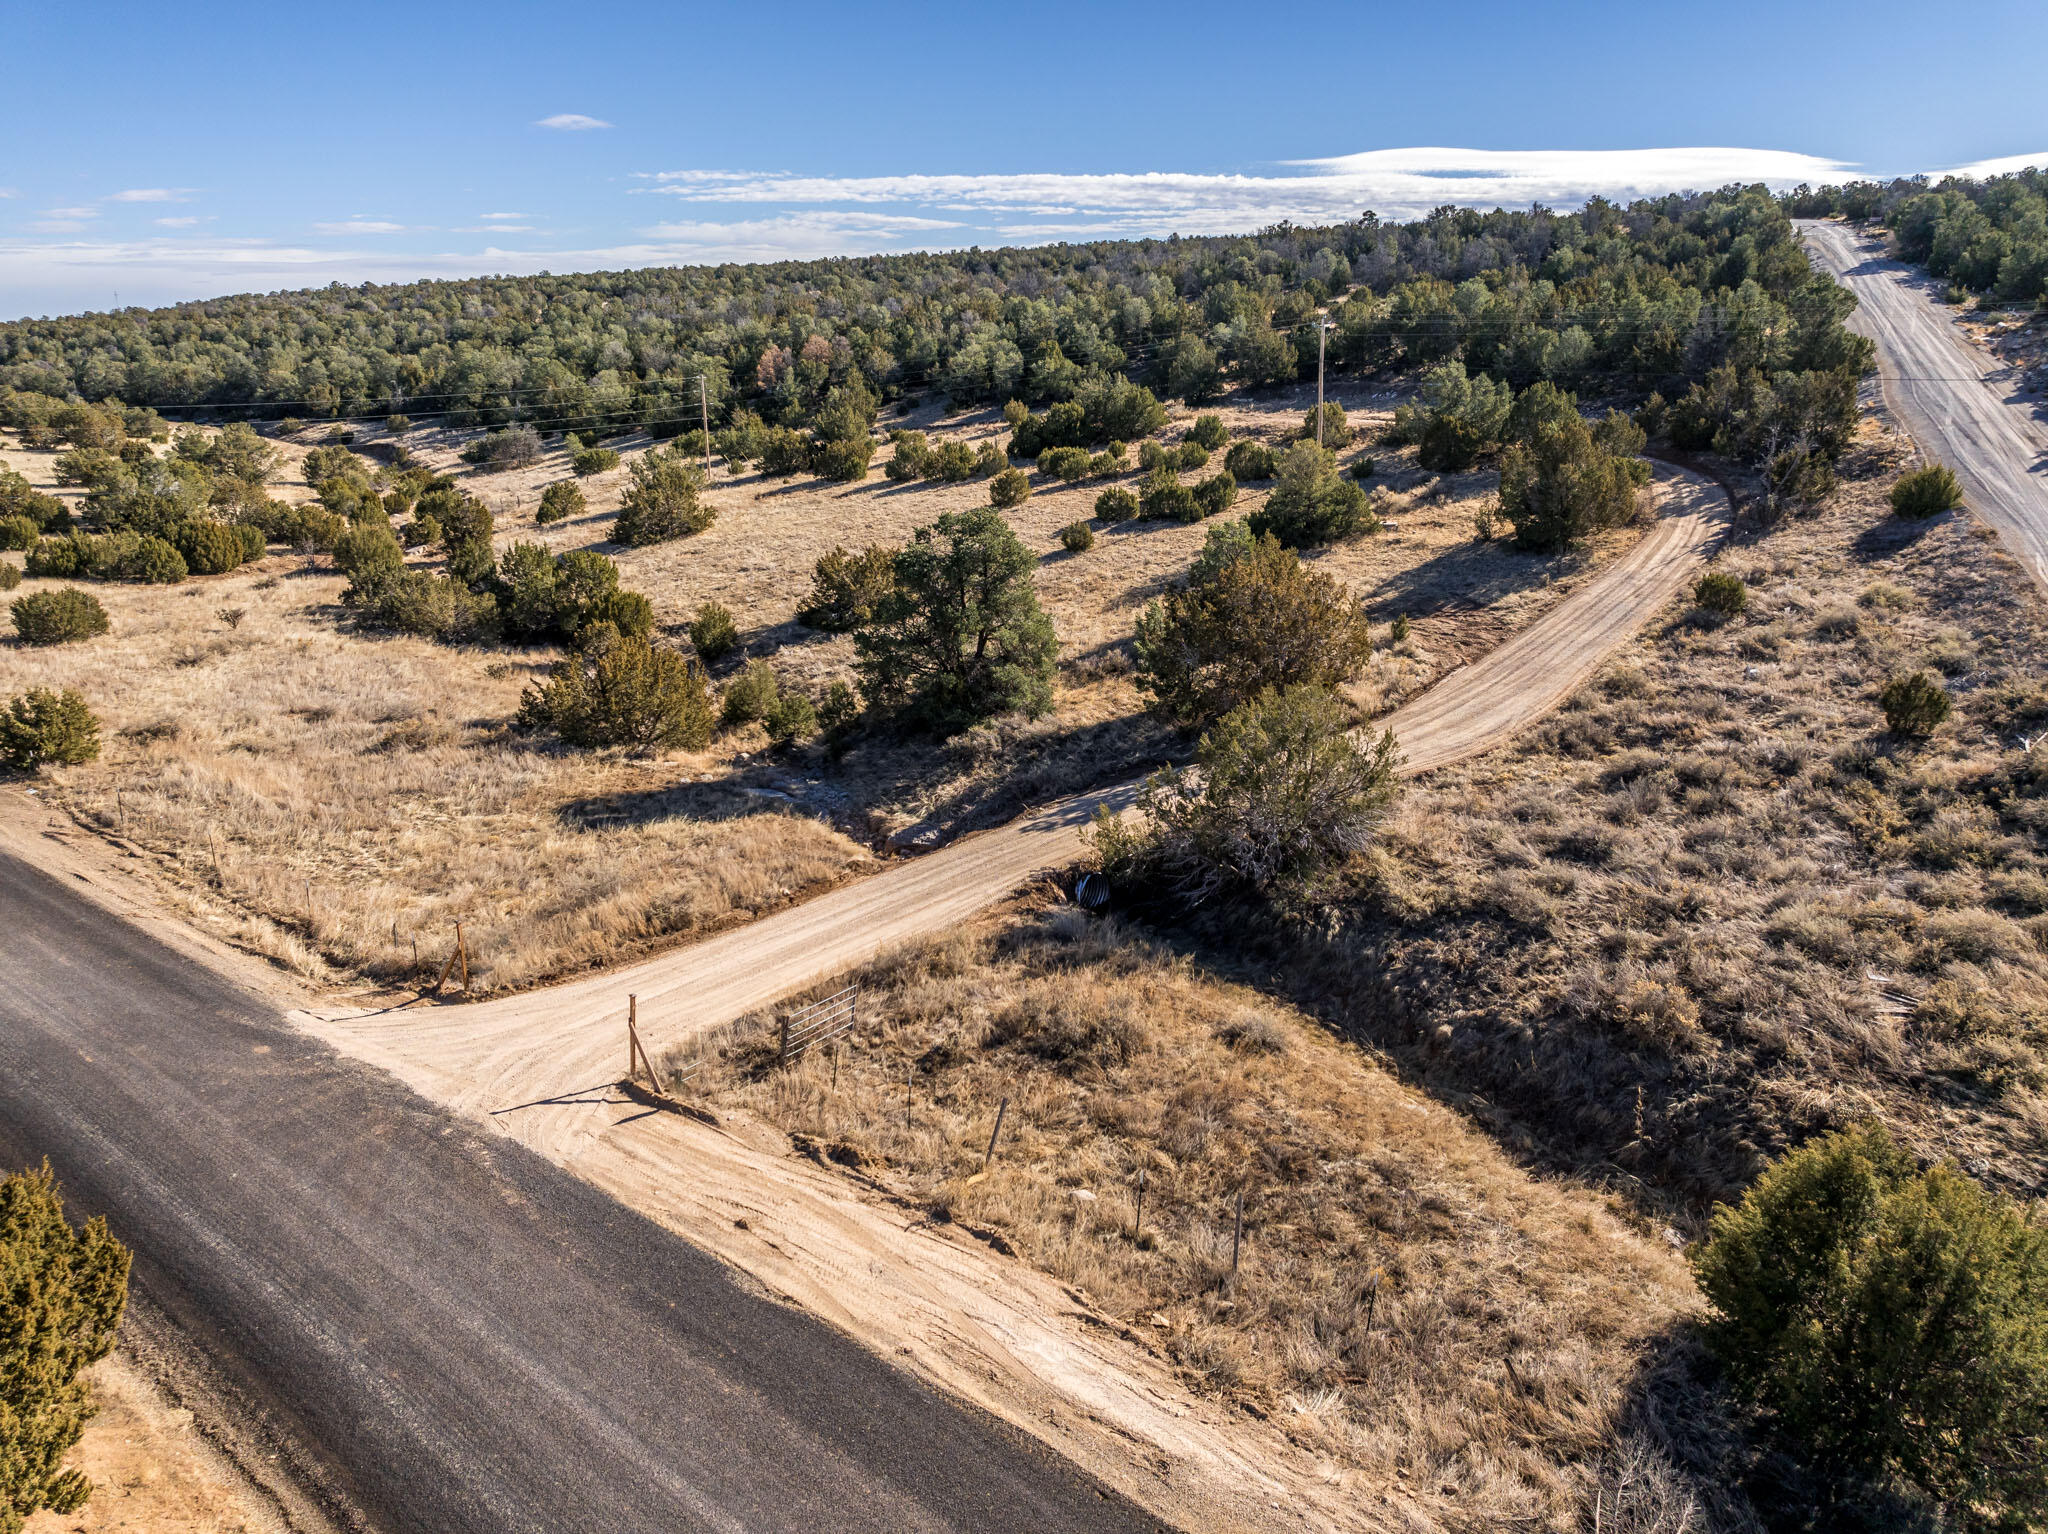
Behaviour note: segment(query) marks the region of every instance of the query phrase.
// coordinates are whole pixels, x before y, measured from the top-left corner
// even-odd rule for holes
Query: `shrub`
[[[1077,447],[1058,447],[1047,449],[1038,456],[1037,467],[1041,474],[1067,482],[1078,482],[1088,476],[1092,460],[1086,449]]]
[[[21,569],[8,561],[0,560],[0,591],[9,591],[18,587],[23,579]]]
[[[1452,360],[1433,369],[1424,376],[1419,403],[1398,406],[1389,440],[1417,442],[1421,466],[1439,472],[1459,472],[1470,468],[1499,440],[1506,427],[1514,397],[1509,386],[1484,374],[1469,377],[1462,363]]]
[[[239,567],[246,558],[246,546],[239,529],[218,522],[202,521],[182,524],[176,531],[175,544],[190,572],[200,575],[222,574]]]
[[[587,500],[580,486],[572,480],[562,480],[549,485],[543,491],[536,514],[536,522],[542,526],[584,514],[587,507]]]
[[[1569,394],[1560,394],[1561,408],[1551,409],[1530,424],[1527,435],[1511,444],[1501,459],[1500,510],[1514,525],[1517,544],[1525,548],[1549,551],[1567,548],[1597,529],[1624,525],[1636,515],[1639,493],[1652,476],[1648,462],[1636,456],[1644,444],[1643,430],[1617,411],[1598,424],[1586,422]],[[1548,387],[1540,384],[1530,394]]]
[[[403,414],[392,414],[386,417],[384,425],[388,434],[395,436],[404,435],[412,429],[413,424],[410,418]]]
[[[538,461],[542,453],[542,445],[538,434],[530,425],[518,424],[490,433],[464,449],[460,455],[465,461],[497,470],[521,468]]]
[[[1355,435],[1349,424],[1343,407],[1335,401],[1327,401],[1320,407],[1322,430],[1320,440],[1321,446],[1333,451],[1350,445]],[[1303,440],[1313,442],[1318,440],[1318,412],[1313,408],[1306,413],[1300,435]]]
[[[1010,428],[1014,429],[1024,423],[1030,413],[1027,408],[1020,400],[1010,399],[1005,404],[1002,411],[1003,419]]]
[[[32,771],[47,763],[76,765],[95,760],[100,754],[99,724],[81,696],[68,688],[60,693],[48,688],[35,688],[13,699],[0,714],[0,759],[18,771]]]
[[[1250,519],[1254,534],[1270,534],[1291,548],[1336,541],[1378,529],[1378,520],[1363,489],[1339,476],[1332,454],[1309,441],[1291,445],[1279,465],[1276,486],[1266,502]]]
[[[894,455],[884,467],[885,476],[893,482],[903,482],[926,476],[931,466],[933,450],[925,433],[921,431],[906,430],[893,433]]]
[[[1003,469],[990,483],[990,505],[1000,509],[1010,509],[1023,504],[1032,493],[1028,477],[1021,471],[1014,469]]]
[[[1746,587],[1740,578],[1728,572],[1714,571],[1702,575],[1694,586],[1694,602],[1703,609],[1724,616],[1732,616],[1745,610],[1747,597]]]
[[[1306,684],[1332,689],[1355,676],[1371,656],[1368,618],[1358,601],[1334,578],[1303,566],[1297,555],[1267,534],[1254,540],[1242,522],[1215,528],[1188,583],[1149,605],[1137,622],[1135,643],[1139,685],[1152,696],[1152,711],[1181,726],[1205,725],[1266,690]]]
[[[1228,510],[1234,503],[1237,493],[1236,481],[1226,470],[1201,482],[1193,488],[1192,497],[1200,516],[1205,518],[1218,515]]]
[[[0,517],[0,550],[12,550],[23,551],[33,548],[41,535],[41,527],[37,521],[25,515]]]
[[[1770,1166],[1735,1208],[1720,1207],[1692,1263],[1712,1312],[1704,1333],[1732,1383],[1828,1470],[1876,1479],[1896,1475],[1970,1515],[1959,1527],[2032,1527],[2048,1512],[2038,1448],[2048,1428],[2048,1235],[2020,1210],[1945,1164],[1924,1170],[1879,1126],[1866,1126],[1820,1138]]]
[[[230,524],[241,545],[241,560],[243,564],[262,559],[266,552],[265,540],[260,528],[244,523]]]
[[[805,471],[810,463],[811,441],[802,433],[788,427],[773,427],[765,430],[760,440],[759,462],[763,474],[772,477],[786,477]]]
[[[807,460],[810,470],[821,477],[843,483],[859,482],[865,479],[869,471],[875,445],[872,438],[863,434],[829,440],[813,444]]]
[[[716,511],[700,500],[702,473],[696,466],[667,451],[647,453],[633,463],[629,471],[630,482],[613,530],[614,540],[632,546],[643,546],[695,534],[712,524]]]
[[[1239,483],[1271,479],[1277,470],[1278,456],[1270,446],[1254,441],[1246,440],[1232,444],[1225,458],[1225,468]]]
[[[1376,459],[1370,455],[1355,461],[1346,471],[1352,479],[1362,482],[1373,477],[1376,472]]]
[[[1112,486],[1102,491],[1096,499],[1093,510],[1096,518],[1105,522],[1120,522],[1137,516],[1139,512],[1138,498],[1128,489],[1120,486]]]
[[[107,633],[110,627],[108,616],[96,597],[74,586],[17,597],[10,605],[12,619],[22,642],[31,645],[53,645],[77,641]]]
[[[780,744],[809,739],[819,731],[818,713],[810,698],[799,692],[781,693],[762,721],[771,740]]]
[[[1087,521],[1081,520],[1069,524],[1061,529],[1059,535],[1062,548],[1069,553],[1085,552],[1093,547],[1095,538],[1093,530]]]
[[[894,550],[885,545],[872,545],[852,555],[842,547],[836,547],[816,562],[811,594],[796,615],[799,622],[809,627],[830,632],[848,632],[866,622],[893,586]]]
[[[592,625],[579,652],[552,668],[546,683],[528,689],[522,698],[518,719],[523,728],[553,728],[565,742],[575,746],[702,749],[710,740],[712,713],[707,682],[702,667],[679,653],[655,647],[648,639],[621,635],[603,623]]]
[[[723,694],[720,721],[724,726],[735,727],[766,719],[777,704],[780,694],[779,684],[775,671],[766,661],[755,660],[726,686]]]
[[[1913,518],[1925,518],[1958,508],[1963,504],[1962,489],[1953,470],[1942,464],[1931,464],[1900,477],[1890,492],[1890,502],[1896,515]]]
[[[1926,738],[1949,717],[1952,707],[1950,697],[1942,685],[1926,672],[1916,671],[1892,677],[1880,692],[1879,701],[1891,733],[1907,738]]]
[[[68,1219],[47,1162],[39,1170],[13,1175],[0,1182],[0,1271],[8,1275],[0,1310],[0,1332],[8,1347],[0,1368],[0,1421],[6,1422],[6,1453],[0,1456],[0,1526],[18,1530],[24,1518],[44,1509],[63,1515],[74,1513],[89,1499],[93,1485],[81,1471],[61,1467],[95,1409],[90,1386],[81,1371],[112,1351],[125,1304],[130,1258],[99,1216],[75,1228]]]
[[[175,584],[184,580],[190,572],[185,559],[173,545],[161,538],[146,537],[139,540],[132,555],[121,563],[114,578],[146,584]]]
[[[616,469],[622,459],[617,450],[596,446],[578,449],[571,456],[572,471],[579,477],[589,477]]]
[[[1149,473],[1163,466],[1170,466],[1173,461],[1173,454],[1160,442],[1148,439],[1139,445],[1139,468]]]
[[[1210,456],[1208,450],[1199,443],[1192,441],[1185,441],[1171,453],[1171,461],[1176,469],[1183,471],[1192,471],[1206,466]]]
[[[735,648],[740,640],[733,614],[718,602],[707,602],[701,606],[687,630],[693,646],[706,663],[714,663]]]
[[[1320,875],[1365,851],[1396,799],[1398,755],[1391,730],[1374,742],[1355,737],[1341,701],[1321,686],[1306,684],[1261,694],[1225,714],[1197,748],[1198,771],[1163,772],[1149,780],[1140,796],[1141,826],[1127,827],[1099,814],[1093,837],[1097,854],[1114,883],[1160,883],[1181,901],[1194,906],[1236,889],[1275,898],[1312,884]]]
[[[1192,522],[1201,520],[1201,510],[1190,489],[1180,483],[1171,465],[1163,463],[1148,476],[1139,497],[1144,516],[1150,519]]]
[[[1199,415],[1187,432],[1187,439],[1210,451],[1221,448],[1227,439],[1228,433],[1219,416],[1213,413]]]
[[[419,570],[403,569],[357,597],[360,620],[367,627],[424,636],[448,643],[467,643],[490,637],[496,628],[499,613],[493,595],[474,593],[464,581]]]
[[[406,547],[411,548],[428,546],[440,541],[443,533],[438,521],[431,515],[422,514],[416,516],[403,527],[401,538]]]
[[[353,527],[337,539],[333,553],[337,568],[351,579],[351,587],[344,595],[344,602],[353,606],[366,599],[404,570],[403,552],[395,536],[385,527]]]
[[[895,556],[893,590],[854,638],[862,690],[872,704],[898,712],[905,722],[947,736],[997,714],[1018,710],[1036,718],[1050,707],[1057,639],[1052,622],[1039,605],[1032,578],[1037,560],[993,507],[944,516],[917,532],[909,546]]]

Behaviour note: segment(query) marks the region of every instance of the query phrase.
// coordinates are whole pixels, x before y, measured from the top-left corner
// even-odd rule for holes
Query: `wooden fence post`
[[[457,952],[460,959],[462,986],[466,997],[471,987],[469,965],[463,931],[463,922],[457,921],[456,926]]]
[[[905,1100],[906,1118],[906,1132],[912,1128],[912,1096],[914,1072],[914,1061],[906,1064],[906,1096]]]
[[[1007,1107],[1008,1100],[1006,1096],[1000,1103],[995,1122],[985,1154],[982,1174],[987,1173],[999,1137]]]
[[[1142,1165],[1138,1168],[1135,1205],[1133,1239],[1135,1245],[1142,1238],[1142,1222],[1143,1202],[1146,1178],[1145,1169]]]
[[[1234,1292],[1235,1279],[1238,1271],[1242,1229],[1244,1191],[1241,1185],[1236,1197],[1231,1266],[1231,1286]]]
[[[627,1079],[632,1080],[637,1067],[636,1053],[637,1049],[637,994],[629,994],[629,1016],[628,1021],[629,1037],[628,1041],[629,1051]]]
[[[780,1019],[780,1025],[778,1051],[778,1066],[787,1064],[789,1047],[790,1017],[786,1012]]]

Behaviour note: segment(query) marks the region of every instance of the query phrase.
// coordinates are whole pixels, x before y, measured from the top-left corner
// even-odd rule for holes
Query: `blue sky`
[[[899,6],[586,4],[129,5],[0,0],[10,79],[0,111],[0,318],[345,281],[773,258],[1257,227],[1279,217],[1330,221],[1369,206],[1396,217],[1443,202],[1556,205],[1684,187],[1935,171],[2014,155],[2048,160],[2038,67],[2048,52],[2048,8],[2034,0],[1979,0],[1964,23],[1919,3],[1528,4]]]

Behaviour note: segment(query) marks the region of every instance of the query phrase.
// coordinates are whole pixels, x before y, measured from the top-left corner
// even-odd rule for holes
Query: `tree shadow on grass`
[[[564,803],[556,812],[559,819],[576,830],[607,830],[630,829],[664,821],[683,820],[705,823],[734,820],[757,814],[779,801],[777,797],[764,791],[749,792],[739,785],[719,782],[680,782],[648,790],[591,796]]]
[[[1391,574],[1371,595],[1367,604],[1376,617],[1397,614],[1422,617],[1444,612],[1482,610],[1508,597],[1536,589],[1576,567],[1571,557],[1516,552],[1496,544],[1476,542],[1450,547],[1410,568]]]
[[[1866,563],[1890,558],[1909,548],[1935,528],[1950,524],[1961,513],[1947,512],[1924,518],[1888,517],[1869,525],[1851,544],[1850,552],[1858,561]]]

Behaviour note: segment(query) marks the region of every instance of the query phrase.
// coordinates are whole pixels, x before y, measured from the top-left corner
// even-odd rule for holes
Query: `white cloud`
[[[585,131],[610,128],[612,123],[579,113],[560,113],[538,120],[537,126],[563,131]]]
[[[346,221],[314,223],[313,228],[318,232],[328,234],[372,234],[381,235],[405,232],[406,226],[398,223],[380,220],[355,218]]]
[[[2048,150],[2036,153],[2006,156],[1979,161],[1930,174],[1936,179],[1943,175],[1980,179],[2035,168],[2048,169]]]
[[[46,218],[74,220],[97,218],[99,209],[91,206],[52,208],[44,210]]]
[[[120,191],[109,195],[105,200],[120,203],[164,203],[187,201],[195,189],[185,188],[138,188]]]
[[[700,203],[891,204],[1086,221],[1089,233],[1233,232],[1284,219],[1315,222],[1349,219],[1368,207],[1394,218],[1418,216],[1443,203],[1476,206],[1578,205],[1594,194],[1619,201],[1683,190],[1708,190],[1733,182],[1762,182],[1780,188],[1806,181],[1841,180],[1853,169],[1842,162],[1785,151],[1719,148],[1600,151],[1490,151],[1417,147],[1290,163],[1291,174],[1265,175],[1163,172],[810,177],[778,172],[683,171],[658,173],[645,190]],[[1025,228],[1006,224],[1000,232],[1022,234]]]
[[[537,226],[514,224],[486,224],[469,226],[455,226],[449,231],[456,233],[508,234],[533,232]]]
[[[19,196],[19,190],[13,187],[0,187],[0,200],[9,199]]]
[[[189,228],[211,221],[211,216],[189,216],[179,216],[161,217],[151,221],[157,226],[167,228]]]
[[[33,220],[28,227],[34,232],[45,233],[70,233],[84,230],[88,225],[82,220],[71,218]]]
[[[477,215],[480,219],[489,221],[526,219],[535,216],[526,213],[516,212],[487,212]]]

